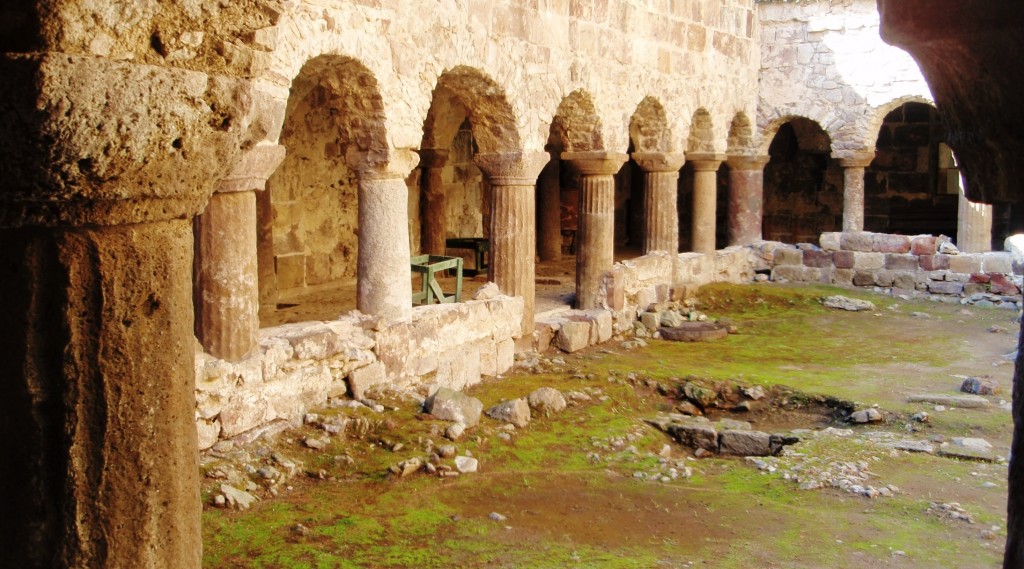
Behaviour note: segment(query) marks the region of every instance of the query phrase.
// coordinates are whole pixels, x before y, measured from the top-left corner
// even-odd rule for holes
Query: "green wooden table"
[[[412,295],[413,305],[431,305],[435,300],[439,303],[461,302],[462,286],[463,262],[462,257],[455,257],[428,255],[419,255],[411,258],[411,268],[413,273],[419,273],[422,279],[421,284],[421,290]],[[436,273],[455,268],[456,284],[454,294],[447,296],[436,279]]]
[[[489,247],[489,239],[482,237],[456,237],[446,239],[446,248],[455,249],[468,249],[474,251],[475,257],[475,266],[472,268],[466,268],[465,273],[469,276],[473,276],[486,273],[488,269],[487,258],[487,254]]]

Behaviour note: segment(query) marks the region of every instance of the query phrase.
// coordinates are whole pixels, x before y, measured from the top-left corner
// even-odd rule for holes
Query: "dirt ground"
[[[276,452],[303,463],[297,475],[277,485],[254,476],[263,500],[245,513],[209,507],[204,515],[204,567],[457,567],[816,568],[829,567],[998,568],[1005,534],[1006,462],[977,462],[892,450],[884,441],[907,438],[940,444],[956,437],[984,438],[1002,458],[1008,453],[1012,424],[1006,405],[1013,367],[1004,356],[1016,346],[1016,314],[830,288],[753,285],[744,287],[709,287],[701,291],[701,309],[711,316],[732,318],[741,333],[712,344],[687,344],[649,340],[647,347],[631,348],[621,339],[572,355],[549,353],[535,366],[469,389],[487,407],[544,386],[587,394],[589,398],[552,417],[537,417],[525,428],[509,430],[488,417],[457,442],[444,440],[442,423],[420,413],[416,401],[398,396],[380,399],[395,409],[381,414],[359,410],[379,426],[365,435],[334,438],[325,450],[306,449],[300,440],[319,432],[307,426],[244,451],[254,467]],[[765,463],[718,455],[699,457],[643,421],[677,404],[670,386],[687,378],[709,385],[762,385],[773,393],[773,403],[737,417],[766,432],[798,432],[801,441]],[[478,472],[444,479],[418,472],[401,478],[387,468],[445,443],[480,460]],[[802,489],[795,479],[813,470],[863,462],[866,484],[897,488],[891,497],[869,498],[831,487]],[[1002,386],[986,409],[960,409],[908,402],[908,396],[924,392],[955,394],[963,376],[988,377]],[[818,411],[827,396],[849,401],[862,410],[876,405],[886,419],[875,425],[852,425]],[[874,301],[878,310],[859,313],[833,312],[819,306],[820,296],[838,293]],[[209,489],[222,482],[209,477],[231,453],[205,457]],[[971,521],[940,515],[934,505],[957,503]],[[691,476],[667,477],[670,468],[691,469]],[[910,418],[923,410],[926,423]]]

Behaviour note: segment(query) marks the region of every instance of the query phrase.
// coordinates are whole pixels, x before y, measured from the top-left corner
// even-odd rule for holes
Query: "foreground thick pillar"
[[[764,168],[770,156],[729,156],[726,161],[729,168],[728,225],[728,245],[733,246],[743,246],[751,244],[762,239]]]
[[[550,157],[547,153],[533,153],[477,154],[473,160],[487,177],[491,190],[491,220],[489,254],[489,277],[505,295],[523,297],[524,309],[521,331],[525,336],[534,332],[535,300],[535,266],[536,244],[535,194],[537,178]]]
[[[840,159],[840,164],[844,172],[843,232],[855,232],[864,230],[864,210],[865,168],[870,165],[874,157],[873,153]]]
[[[408,212],[408,188],[406,180],[418,163],[419,157],[411,150],[394,151],[388,164],[366,166],[355,164],[350,166],[359,173],[358,202],[358,219],[359,235],[358,244],[357,307],[362,313],[389,319],[408,318],[412,313],[412,296]]]
[[[423,149],[418,152],[420,159],[420,166],[422,170],[422,191],[421,210],[422,214],[421,245],[423,253],[434,255],[444,255],[446,250],[446,203],[443,185],[443,169],[447,161],[449,153],[448,149]]]
[[[638,152],[630,155],[644,172],[644,228],[643,255],[655,251],[665,251],[671,254],[677,253],[679,248],[679,220],[677,202],[679,172],[685,160],[685,155],[656,152]]]
[[[692,239],[691,237],[693,251],[699,253],[712,256],[716,250],[717,172],[721,164],[726,159],[724,155],[705,153],[687,154],[687,160],[694,166]]]
[[[599,290],[605,273],[611,269],[614,261],[614,208],[615,188],[614,175],[629,158],[626,154],[601,151],[562,153],[561,160],[568,161],[581,175],[578,229],[576,241],[576,307],[581,309],[601,308],[602,300]]]
[[[961,252],[968,253],[982,253],[991,251],[992,235],[992,205],[972,202],[968,200],[961,189],[959,194],[958,223],[956,245]]]
[[[560,159],[553,155],[543,169],[538,182],[538,206],[537,219],[538,227],[537,231],[538,253],[541,261],[552,261],[560,259],[562,254],[561,213]]]
[[[260,294],[259,283],[257,233],[257,190],[263,191],[267,179],[285,157],[285,147],[276,145],[255,146],[246,154],[230,175],[219,183],[204,212],[194,220],[195,254],[193,273],[193,298],[195,310],[195,334],[208,354],[230,361],[239,361],[256,350],[258,338]]]
[[[0,308],[0,372],[6,393],[0,400],[0,426],[10,442],[0,472],[0,546],[6,566],[38,568],[199,568],[201,555],[198,455],[194,416],[194,356],[192,336],[192,224],[186,219],[107,226],[0,230],[0,287],[5,301]]]

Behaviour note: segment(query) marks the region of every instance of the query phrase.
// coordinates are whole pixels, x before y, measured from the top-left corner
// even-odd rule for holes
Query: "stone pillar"
[[[762,239],[764,168],[770,156],[743,156],[737,155],[726,158],[729,169],[728,224],[728,242],[730,246],[740,246],[749,245]]]
[[[257,348],[260,298],[258,279],[257,213],[255,190],[264,190],[268,178],[285,157],[285,147],[277,145],[259,145],[250,150],[228,176],[219,183],[204,212],[194,219],[195,252],[193,274],[193,298],[195,313],[195,333],[206,352],[218,358],[235,361],[243,359]]]
[[[534,332],[535,300],[535,262],[536,248],[535,191],[538,176],[549,159],[548,153],[476,154],[474,161],[487,177],[491,190],[491,219],[488,275],[504,295],[523,297],[524,303],[523,321],[521,329],[524,336]]]
[[[982,253],[991,251],[992,235],[992,206],[988,204],[976,203],[967,199],[963,190],[962,181],[959,196],[958,223],[956,245],[961,252],[968,253]]]
[[[615,192],[614,175],[628,159],[627,154],[602,151],[586,152],[567,152],[562,154],[561,159],[569,162],[581,173],[578,229],[576,241],[577,273],[576,278],[576,308],[588,309],[601,307],[602,297],[599,293],[604,274],[612,268],[614,260],[614,204]]]
[[[724,155],[708,153],[687,154],[686,158],[694,167],[692,235],[692,247],[694,252],[712,256],[716,250],[717,170],[725,159]]]
[[[849,232],[864,231],[864,181],[865,169],[872,161],[874,157],[874,152],[840,159],[840,164],[844,171],[843,232]]]
[[[419,153],[422,172],[422,191],[421,208],[422,236],[421,245],[423,254],[444,255],[446,250],[446,204],[442,174],[450,152],[446,149],[420,149]]]
[[[685,160],[685,155],[656,152],[637,152],[630,156],[644,172],[644,230],[643,255],[654,251],[665,251],[671,254],[679,253],[679,222],[677,204],[678,184],[679,172]]]
[[[420,159],[413,150],[394,150],[388,164],[373,165],[359,164],[359,158],[354,157],[350,167],[359,173],[358,202],[358,225],[359,229],[357,273],[357,307],[362,313],[390,319],[408,318],[412,313],[412,296],[408,215],[408,188],[406,180]]]
[[[562,254],[561,213],[560,160],[557,156],[552,156],[547,164],[543,169],[538,182],[538,196],[537,229],[538,253],[541,261],[552,261],[560,259]]]

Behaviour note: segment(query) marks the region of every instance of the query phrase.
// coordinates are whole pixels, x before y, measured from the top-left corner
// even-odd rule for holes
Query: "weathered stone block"
[[[1013,265],[1013,258],[1011,253],[986,253],[982,255],[982,271],[986,273],[992,273],[1013,274],[1014,270]]]
[[[468,427],[472,427],[478,424],[483,405],[480,401],[459,391],[444,387],[443,386],[425,400],[424,410],[438,419],[462,424]]]
[[[561,327],[555,338],[555,345],[563,351],[570,353],[576,352],[588,346],[590,337],[590,322],[567,321],[561,323]]]
[[[881,253],[865,252],[856,252],[854,255],[854,266],[853,268],[864,271],[870,271],[882,269],[885,265],[885,255]]]
[[[595,309],[584,312],[588,319],[592,322],[591,339],[592,344],[602,343],[611,339],[613,331],[613,322],[612,313],[607,310]]]
[[[949,264],[948,268],[951,272],[958,273],[977,273],[982,271],[982,256],[975,254],[960,254],[947,257]]]
[[[841,269],[836,269],[833,276],[833,283],[840,285],[849,286],[853,284],[855,274],[854,270],[846,268]]]
[[[850,251],[867,252],[872,252],[874,249],[874,234],[869,232],[843,232],[840,241],[841,245],[841,249]]]
[[[492,377],[497,375],[496,367],[496,346],[494,341],[488,338],[477,343],[476,346],[480,355],[480,360],[479,367],[481,375]]]
[[[989,283],[991,280],[991,276],[983,273],[975,273],[970,275],[970,283]]]
[[[792,248],[780,248],[775,250],[775,262],[777,266],[802,265],[803,263],[803,252],[798,249]]]
[[[929,235],[919,235],[911,238],[911,253],[918,256],[929,255],[935,255],[937,251],[937,241],[935,236]]]
[[[950,265],[950,257],[946,255],[940,255],[929,254],[919,256],[919,261],[921,269],[928,271],[948,270]]]
[[[918,273],[912,272],[897,272],[894,276],[892,286],[896,288],[908,290],[914,290],[919,281]]]
[[[960,295],[964,290],[964,283],[941,281],[934,281],[928,284],[929,291],[935,294]]]
[[[283,290],[305,286],[305,266],[306,256],[302,253],[297,253],[286,255],[279,255],[275,257],[275,263],[278,287]]]
[[[505,373],[512,368],[514,364],[515,348],[515,342],[512,338],[496,342],[496,374],[499,375]]]
[[[852,281],[855,286],[874,286],[876,281],[875,272],[870,271],[855,270]]]
[[[784,280],[800,282],[803,278],[803,269],[805,268],[800,265],[783,265],[777,266],[772,270],[772,280]]]
[[[612,310],[617,312],[622,310],[625,306],[625,270],[620,266],[616,266],[606,274],[605,280],[606,284],[606,304]]]
[[[833,252],[841,249],[841,233],[837,232],[825,232],[820,235],[819,244],[823,250]]]
[[[986,284],[978,283],[966,283],[964,286],[964,295],[970,295],[988,292],[988,287]]]
[[[989,287],[991,293],[1009,295],[1015,295],[1020,293],[1020,289],[1015,285],[1011,279],[1004,275],[1000,274],[992,274]]]
[[[874,239],[873,250],[877,252],[888,253],[895,253],[899,254],[908,253],[911,249],[911,239],[905,235],[885,234],[874,234]]]
[[[820,268],[831,267],[833,264],[833,257],[832,253],[826,251],[812,250],[803,250],[803,264],[808,267]]]
[[[543,353],[550,347],[558,331],[558,327],[557,323],[550,321],[535,321],[535,333],[536,335],[535,348],[538,353]]]
[[[885,255],[885,261],[884,268],[887,269],[899,271],[913,271],[917,270],[919,263],[918,257],[912,255],[896,254],[890,253]]]
[[[456,350],[446,350],[439,354],[435,381],[440,385],[459,390],[479,383],[481,379],[480,362],[480,352],[477,346],[468,345]]]
[[[743,456],[767,456],[771,455],[770,435],[761,431],[743,430],[726,430],[719,433],[719,448],[721,453]]]
[[[219,420],[210,420],[198,419],[196,422],[199,450],[205,450],[211,447],[219,441],[221,430],[221,425]]]
[[[356,399],[361,399],[365,397],[365,393],[367,389],[375,385],[383,384],[386,380],[385,367],[379,362],[375,362],[354,370],[349,373],[347,378],[348,390],[351,396]]]
[[[850,269],[854,268],[855,258],[856,253],[849,251],[836,251],[833,255],[833,260],[834,264],[837,269]]]
[[[231,438],[263,424],[268,423],[276,418],[273,407],[264,392],[253,389],[242,389],[232,394],[229,400],[221,412],[219,417],[221,422],[221,438]]]
[[[530,407],[525,398],[520,398],[500,403],[488,409],[485,414],[495,420],[505,423],[510,423],[519,428],[527,426],[531,419],[531,414]]]
[[[890,287],[894,285],[895,274],[893,271],[884,269],[876,272],[875,275],[875,285],[882,287]]]
[[[667,428],[668,434],[684,445],[693,448],[699,448],[716,452],[718,451],[718,434],[716,430],[708,424],[694,423],[686,423],[684,424],[670,424]]]

